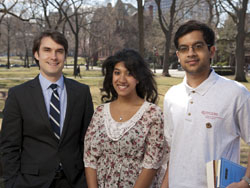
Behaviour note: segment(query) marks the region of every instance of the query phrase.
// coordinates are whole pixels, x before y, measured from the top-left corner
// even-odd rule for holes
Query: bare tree
[[[34,15],[31,15],[29,11],[30,11],[30,5],[33,3],[29,2],[32,0],[6,0],[0,0],[0,14],[1,12],[2,16],[7,15],[7,14],[17,18],[23,21],[29,21],[34,18]]]
[[[46,0],[30,0],[31,8],[33,10],[33,14],[37,22],[36,23],[40,25],[40,28],[44,29],[48,29],[57,30],[60,28],[62,28],[62,25],[65,24],[66,19],[62,11],[61,6],[62,8],[65,3],[65,0],[58,1],[56,6],[54,3],[56,3],[54,1]]]
[[[214,28],[218,28],[217,27],[220,21],[220,13],[219,6],[217,6],[218,0],[205,0],[205,1],[209,8],[209,15],[207,23],[210,26],[214,26]]]
[[[92,58],[92,65],[97,64],[100,55],[104,56],[108,56],[112,54],[114,48],[113,41],[117,41],[117,39],[113,40],[112,39],[113,34],[115,30],[115,18],[113,9],[111,3],[109,3],[107,7],[100,7],[95,10],[93,15],[91,19],[92,24],[90,25],[89,40],[89,46],[88,54],[86,59],[87,67],[89,66],[91,60]],[[119,43],[119,41],[115,44]]]
[[[158,12],[158,17],[161,28],[165,36],[164,59],[163,57],[163,73],[161,73],[165,76],[170,76],[169,71],[169,67],[171,62],[170,56],[170,52],[172,40],[173,30],[174,32],[174,26],[178,25],[179,21],[184,19],[199,2],[199,0],[187,1],[182,1],[172,0],[172,1],[169,12],[165,15],[163,13],[161,7],[161,0],[155,0],[157,6]]]
[[[247,34],[245,25],[246,21],[246,13],[248,5],[248,0],[242,0],[235,3],[233,1],[227,0],[219,0],[222,7],[232,18],[235,23],[237,28],[236,41],[235,55],[236,61],[235,80],[242,82],[247,82],[244,70],[245,60],[245,49],[244,45],[245,39]],[[233,10],[233,12],[231,11],[229,10]]]
[[[148,12],[148,16],[147,13],[144,18],[145,22],[145,49],[146,53],[145,57],[147,61],[151,63],[155,63],[155,68],[159,68],[162,67],[162,58],[161,54],[164,54],[165,38],[165,37],[164,33],[163,33],[159,23],[158,20],[156,20],[152,19],[152,15]],[[153,61],[153,60],[157,60],[158,61]]]
[[[8,69],[9,69],[11,64],[10,65],[10,60],[11,50],[12,40],[11,40],[13,36],[15,30],[14,27],[13,20],[14,22],[14,17],[12,16],[6,16],[2,21],[2,23],[4,27],[4,32],[2,33],[3,35],[5,40],[4,41],[4,45],[2,46],[6,46],[7,63],[6,64]]]
[[[142,0],[137,0],[138,12],[138,20],[139,36],[139,51],[142,56],[143,58],[144,56],[144,15],[143,11],[144,13],[143,9],[144,10],[142,2]]]
[[[216,62],[227,62],[231,67],[235,66],[235,63],[233,54],[235,50],[235,43],[236,35],[237,31],[236,26],[232,19],[228,14],[226,19],[218,31],[218,38],[216,42],[216,56],[213,58],[216,59]]]
[[[6,2],[5,0],[1,0],[0,3],[0,28],[1,26],[2,21],[6,14],[9,14],[14,7],[15,7],[18,2],[18,0],[12,1],[14,2]],[[8,3],[9,6],[6,5],[6,3]],[[0,31],[0,36],[1,38],[1,34],[2,34]]]
[[[15,25],[16,29],[15,36],[16,37],[15,44],[15,48],[17,52],[16,56],[17,55],[19,55],[21,60],[22,58],[24,62],[24,67],[30,68],[30,61],[29,57],[32,56],[31,49],[30,47],[32,46],[33,34],[31,29],[29,28],[32,28],[32,24],[28,22],[24,22],[17,19],[17,21]]]
[[[5,41],[7,54],[7,67],[10,68],[10,60],[11,46],[16,47],[12,51],[12,53],[16,52],[21,49],[21,50],[25,49],[25,61],[24,65],[27,65],[29,59],[28,56],[29,55],[28,50],[30,44],[28,44],[26,39],[32,37],[31,35],[24,37],[24,35],[28,35],[32,32],[32,28],[31,30],[30,27],[26,27],[26,29],[30,29],[29,32],[19,30],[26,25],[33,19],[35,14],[33,10],[36,10],[33,5],[33,0],[0,0],[0,25],[2,21],[6,22],[0,26],[5,26],[6,30],[5,35],[3,41]],[[23,43],[20,44],[22,45],[14,45],[19,42],[23,39]],[[13,38],[17,38],[21,38],[17,40],[13,40]],[[25,47],[26,48],[22,48],[24,43]],[[0,37],[2,33],[0,31]]]
[[[90,44],[91,52],[95,61],[99,57],[105,57],[113,54],[114,52],[123,48],[133,48],[138,49],[138,24],[136,12],[137,12],[136,8],[129,4],[125,4],[118,0],[116,4],[113,8],[111,4],[112,3],[108,3],[107,7],[101,7],[95,10],[94,14],[91,20],[92,20],[90,36]]]
[[[161,8],[161,0],[155,0],[156,4],[157,4],[159,21],[161,28],[165,36],[165,42],[163,66],[163,75],[166,76],[170,76],[169,72],[170,60],[169,55],[171,44],[172,34],[174,27],[174,18],[176,10],[176,0],[173,0],[170,9],[169,22],[168,24],[163,14]]]
[[[70,1],[62,0],[63,1],[55,0],[48,0],[51,5],[62,13],[66,20],[74,37],[74,45],[75,43],[74,52],[74,71],[73,73],[76,77],[77,73],[77,69],[79,42],[79,33],[82,28],[86,28],[86,24],[87,26],[89,24],[85,18],[87,15],[92,13],[93,12],[82,8],[85,2],[84,0],[68,0]]]
[[[93,58],[93,62],[96,62],[99,56],[107,56],[112,55],[115,49],[119,49],[122,42],[122,46],[124,44],[120,36],[124,22],[118,19],[119,15],[117,15],[115,10],[110,3],[109,3],[107,7],[101,7],[95,10],[92,19],[92,23],[90,27],[90,54]],[[120,15],[123,11],[119,11]]]

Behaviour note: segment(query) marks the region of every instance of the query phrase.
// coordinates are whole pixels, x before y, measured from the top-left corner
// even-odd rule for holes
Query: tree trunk
[[[242,7],[238,12],[237,34],[236,39],[236,48],[235,52],[236,58],[236,65],[235,76],[235,80],[241,82],[247,82],[244,70],[245,60],[245,50],[244,43],[246,34],[245,31],[246,10],[247,9],[248,1],[249,0],[243,0]]]
[[[25,60],[25,67],[29,68],[30,66],[29,67],[29,62],[28,49],[26,47]]]
[[[8,31],[7,36],[7,68],[10,69],[10,29],[8,24],[7,28],[8,26],[7,33]]]
[[[209,17],[207,23],[209,26],[212,26],[213,16],[214,18],[213,14],[214,15],[213,11],[214,13],[213,8],[213,1],[209,0],[206,0],[207,3],[209,8]]]
[[[74,76],[77,76],[77,71],[78,57],[78,48],[79,44],[78,39],[78,34],[76,31],[75,36],[75,43],[74,58],[74,73],[73,71]]]
[[[247,82],[244,70],[245,60],[245,55],[244,42],[245,40],[244,33],[242,33],[238,28],[238,32],[236,38],[236,48],[235,53],[236,63],[235,80],[241,82]]]
[[[97,64],[97,63],[99,56],[98,51],[94,52],[92,57],[93,59],[93,65],[96,66]]]
[[[172,35],[174,24],[173,25],[174,19],[174,17],[176,9],[176,0],[173,0],[171,5],[170,12],[170,19],[168,28],[169,29],[164,32],[166,38],[165,45],[164,61],[163,68],[163,75],[168,77],[172,76],[169,73],[169,67],[171,62],[170,61],[170,51],[172,39]]]
[[[24,66],[26,69],[27,65],[26,53],[25,51],[24,61],[23,59],[24,65]]]
[[[139,35],[139,51],[142,57],[144,57],[144,24],[143,13],[143,9],[142,0],[137,0],[138,8],[138,19]]]
[[[86,66],[85,64],[86,68],[86,72],[87,71],[89,70],[90,62],[90,57],[87,57],[86,60]]]
[[[161,73],[165,76],[170,77],[169,71],[170,61],[170,54],[169,56],[170,46],[171,46],[169,41],[167,40],[166,39],[164,53],[163,68],[163,73]]]

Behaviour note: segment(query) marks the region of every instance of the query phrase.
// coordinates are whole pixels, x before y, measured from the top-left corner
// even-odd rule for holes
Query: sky
[[[126,3],[130,3],[134,6],[137,7],[137,0],[122,0],[122,2]],[[111,2],[113,7],[117,1],[118,0],[101,0],[99,1],[105,4],[108,2]]]

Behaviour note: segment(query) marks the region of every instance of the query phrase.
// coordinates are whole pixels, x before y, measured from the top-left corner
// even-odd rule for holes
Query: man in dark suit
[[[40,74],[34,79],[10,89],[3,113],[3,118],[1,136],[1,145],[3,169],[3,176],[6,188],[26,188],[30,187],[35,188],[67,188],[71,187],[75,188],[86,187],[83,159],[83,142],[85,133],[93,113],[93,105],[90,91],[88,86],[66,78],[62,75],[62,71],[67,54],[68,48],[68,43],[63,34],[55,31],[47,31],[40,34],[34,41],[33,50],[33,54],[40,68]]]

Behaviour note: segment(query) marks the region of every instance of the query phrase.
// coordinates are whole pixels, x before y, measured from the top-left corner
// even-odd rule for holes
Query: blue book
[[[238,164],[226,159],[222,158],[221,157],[220,164],[220,172],[217,180],[217,187],[221,188],[225,188],[229,185],[234,182],[239,182],[245,174],[246,170],[246,168]]]
[[[208,188],[225,188],[230,184],[234,182],[239,182],[245,174],[246,170],[246,168],[238,164],[224,158],[219,159],[221,160],[215,160],[211,161],[206,164],[207,178],[207,182]]]

